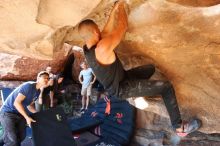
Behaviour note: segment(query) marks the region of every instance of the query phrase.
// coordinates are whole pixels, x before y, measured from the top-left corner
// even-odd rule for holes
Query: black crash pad
[[[37,121],[31,124],[32,130],[32,134],[33,142],[35,146],[74,146],[76,145],[70,129],[67,123],[67,119],[64,112],[62,108],[53,108],[48,110],[39,112],[31,115],[31,117]]]

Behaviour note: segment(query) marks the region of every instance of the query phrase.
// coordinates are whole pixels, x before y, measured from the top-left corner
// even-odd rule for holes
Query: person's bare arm
[[[127,15],[124,8],[125,3],[123,0],[118,2],[117,11],[117,16],[113,17],[115,18],[114,23],[114,28],[106,34],[101,39],[98,43],[95,51],[96,57],[97,60],[101,63],[105,65],[105,64],[109,64],[113,62],[115,59],[114,49],[115,49],[122,39],[123,38],[128,26],[127,17]],[[106,29],[108,28],[110,27],[106,27]],[[106,30],[105,30],[106,32],[108,31]]]
[[[92,80],[91,85],[92,83],[93,85],[96,80],[96,76],[92,71],[93,77],[93,82]]]
[[[114,5],[109,17],[104,27],[102,32],[101,33],[102,38],[105,38],[103,37],[108,36],[109,33],[112,32],[112,31],[115,26],[115,20],[116,14],[118,7],[118,2],[116,2],[115,5]]]
[[[16,98],[15,97],[14,105],[15,107],[21,115],[25,118],[28,125],[30,126],[31,122],[36,122],[36,121],[32,119],[32,118],[28,116],[22,104],[22,103],[26,97],[22,94],[20,92]]]
[[[36,113],[37,112],[35,108],[34,102],[32,102],[28,107],[27,105],[28,110],[32,113]]]
[[[80,73],[78,78],[80,83],[82,84],[83,80],[82,79],[82,75]]]
[[[54,91],[50,91],[50,107],[54,107]]]
[[[40,93],[38,99],[38,104],[41,104],[42,106],[43,102],[43,93],[44,89],[43,86],[40,90]]]

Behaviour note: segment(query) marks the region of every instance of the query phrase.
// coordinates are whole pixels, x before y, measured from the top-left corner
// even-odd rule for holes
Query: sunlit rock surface
[[[118,47],[117,52],[126,70],[133,67],[149,63],[153,63],[174,85],[182,116],[186,119],[195,116],[199,117],[203,121],[203,125],[200,131],[206,133],[220,133],[220,107],[219,109],[220,96],[220,4],[219,0],[151,0],[128,0],[129,8],[129,26],[128,31],[124,39]],[[1,0],[0,5],[1,18],[0,21],[0,52],[0,65],[1,69],[0,74],[1,79],[15,80],[20,79],[33,79],[39,70],[44,69],[49,63],[45,60],[50,59],[54,62],[53,67],[62,70],[63,62],[58,59],[64,60],[65,54],[59,55],[59,51],[64,52],[63,47],[64,42],[68,43],[72,45],[82,46],[82,42],[76,29],[77,24],[83,19],[88,18],[94,19],[98,23],[101,29],[106,21],[115,0],[102,0],[87,1],[69,0],[65,1],[59,0],[31,0],[19,0],[15,1]],[[162,112],[164,117],[166,111],[163,106]],[[160,111],[161,106],[154,106]],[[34,67],[35,71],[32,71]]]
[[[166,1],[173,2],[183,5],[189,6],[200,7],[204,7],[216,5],[220,3],[220,0],[168,0]]]
[[[51,66],[52,67],[52,71],[53,73],[57,73],[63,70],[66,60],[68,54],[71,50],[72,48],[73,47],[67,44],[64,44],[61,51],[54,53],[54,59],[52,60],[41,60],[34,58],[16,55],[7,54],[3,53],[0,53],[0,68],[1,66],[0,74],[0,78],[3,80],[24,80],[22,81],[31,80],[36,80],[37,74],[39,72],[45,70],[47,66]]]

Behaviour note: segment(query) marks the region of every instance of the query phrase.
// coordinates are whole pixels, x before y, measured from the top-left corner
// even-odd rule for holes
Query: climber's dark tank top
[[[116,60],[112,64],[106,65],[102,65],[96,60],[95,51],[96,45],[91,47],[91,49],[88,49],[86,45],[84,45],[83,48],[85,56],[86,59],[89,65],[92,69],[98,80],[104,87],[108,92],[110,95],[114,96],[118,96],[119,88],[119,82],[123,80],[124,76],[124,70],[122,65],[120,61],[116,55]]]

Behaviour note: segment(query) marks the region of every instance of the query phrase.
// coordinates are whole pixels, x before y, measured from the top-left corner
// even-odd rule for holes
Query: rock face
[[[152,62],[173,84],[175,88],[182,116],[187,119],[193,116],[199,117],[203,122],[203,126],[199,131],[207,133],[220,133],[220,110],[219,106],[220,98],[220,40],[220,9],[219,0],[146,0],[128,0],[129,8],[129,29],[124,39],[119,46],[117,52],[126,69]],[[95,0],[92,2],[84,0],[80,1],[76,0],[69,0],[65,1],[59,0],[24,0],[12,1],[2,0],[0,3],[1,20],[0,27],[1,30],[0,37],[1,64],[0,79],[32,79],[39,69],[48,65],[47,59],[51,59],[55,62],[53,67],[57,66],[57,70],[62,68],[63,61],[57,61],[66,57],[58,53],[63,51],[62,47],[64,42],[68,43],[72,45],[82,46],[82,40],[80,39],[76,29],[77,24],[84,18],[91,18],[95,20],[101,28],[106,21],[113,4],[115,0]],[[33,67],[37,70],[32,71]],[[156,108],[160,108],[159,104]]]
[[[175,87],[178,101],[181,106],[181,110],[183,117],[187,118],[190,116],[198,116],[204,121],[201,131],[210,132],[219,132],[219,118],[217,113],[220,109],[218,104],[220,92],[219,71],[219,64],[220,58],[219,54],[220,48],[218,41],[220,34],[219,30],[220,26],[219,21],[220,14],[213,10],[219,10],[220,5],[218,5],[206,8],[197,8],[185,7],[171,3],[156,1],[148,1],[132,11],[129,16],[130,27],[122,47],[131,50],[139,51],[141,55],[151,58],[154,62],[170,80],[171,80]],[[123,52],[123,48],[120,48],[119,52]],[[209,114],[211,113],[216,113],[215,116]],[[144,15],[137,15],[139,14],[146,14]]]
[[[38,10],[39,0],[32,0],[34,1],[25,0],[11,1],[3,0],[0,2],[1,22],[0,27],[1,31],[0,38],[0,51],[16,54],[24,55],[28,55],[29,57],[42,58],[47,58],[52,55],[53,50],[50,44],[46,41],[44,41],[44,38],[48,36],[45,36],[53,30],[49,27],[45,25],[40,24],[36,22],[36,18],[38,14]],[[43,40],[42,42],[39,40]]]
[[[52,68],[52,72],[55,73],[56,73],[62,70],[65,64],[67,54],[71,51],[72,46],[68,45],[69,44],[64,44],[62,50],[63,51],[56,52],[54,55],[54,59],[52,60],[39,60],[39,59],[22,56],[6,54],[4,53],[0,53],[0,58],[1,60],[0,65],[1,69],[0,74],[0,78],[3,80],[24,80],[22,81],[31,80],[36,80],[37,73],[41,71],[46,69],[47,66],[51,66]]]
[[[216,5],[220,3],[220,0],[168,0],[166,1],[173,2],[183,5],[190,6],[200,7],[211,6]]]

